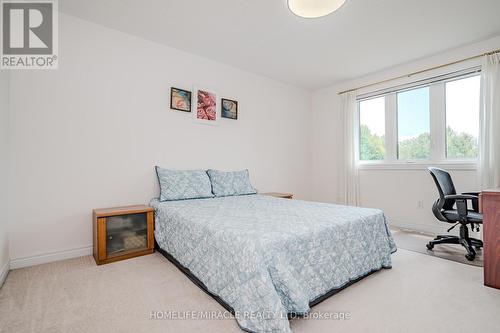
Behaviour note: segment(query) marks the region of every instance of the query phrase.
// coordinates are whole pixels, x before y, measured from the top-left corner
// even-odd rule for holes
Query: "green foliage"
[[[360,125],[360,160],[383,160],[385,157],[385,136],[380,136],[371,133],[370,129],[365,125]]]
[[[399,142],[398,155],[398,159],[406,160],[419,159],[428,159],[430,156],[431,142],[429,133],[423,133],[416,137],[404,140]]]
[[[447,148],[447,158],[477,158],[478,154],[478,143],[476,138],[469,134],[465,133],[458,133],[449,127],[448,126],[446,130]]]
[[[449,127],[446,128],[447,149],[447,158],[477,158],[478,154],[478,146],[477,139],[471,135],[466,133],[458,133]],[[379,136],[371,132],[367,125],[360,125],[360,160],[383,160],[386,154],[385,145],[385,136]],[[419,136],[401,141],[398,148],[398,159],[404,160],[421,159],[429,159],[431,150],[431,139],[429,133],[424,133]]]

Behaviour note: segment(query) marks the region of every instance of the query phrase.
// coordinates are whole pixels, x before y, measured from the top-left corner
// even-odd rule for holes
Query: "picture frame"
[[[171,87],[170,98],[170,109],[180,111],[187,112],[191,112],[192,102],[192,92],[187,90],[182,89],[173,87]]]
[[[224,98],[222,98],[221,101],[221,117],[224,118],[236,120],[238,119],[238,101]]]
[[[197,123],[208,125],[218,125],[220,117],[220,105],[218,101],[218,95],[215,90],[208,88],[196,87],[192,90],[194,91],[193,106],[194,104],[193,120]]]

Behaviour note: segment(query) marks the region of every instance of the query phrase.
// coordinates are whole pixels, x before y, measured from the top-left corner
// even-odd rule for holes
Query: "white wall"
[[[310,93],[306,91],[75,18],[61,13],[60,18],[60,69],[52,71],[15,71],[11,78],[11,93],[12,209],[10,229],[12,268],[87,253],[91,244],[91,212],[93,208],[149,202],[159,191],[153,167],[157,164],[169,168],[190,168],[249,169],[254,186],[262,191],[291,191],[301,198],[310,198]],[[239,100],[239,120],[222,119],[219,127],[194,124],[190,113],[169,110],[170,87],[191,88],[194,84],[211,87],[226,97]]]
[[[343,190],[343,126],[339,116],[340,100],[337,93],[344,90],[406,74],[427,68],[444,64],[500,48],[500,36],[415,62],[395,67],[391,69],[314,92],[312,99],[313,118],[312,123],[313,171],[312,198],[319,201],[344,203]],[[392,224],[424,232],[432,233],[443,232],[448,226],[435,220],[431,210],[432,204],[437,197],[437,192],[431,178],[425,169],[418,170],[360,170],[360,188],[361,206],[376,207],[384,210]],[[451,170],[458,191],[473,190],[478,189],[476,170]],[[428,73],[361,90],[360,94],[367,92],[406,82],[479,64],[478,59]],[[422,210],[417,208],[417,201],[423,201],[424,205]]]
[[[7,274],[9,266],[9,250],[8,227],[8,214],[7,212],[9,208],[8,199],[8,179],[9,165],[8,161],[9,157],[9,144],[8,146],[9,135],[9,72],[4,70],[5,71],[0,71],[0,286],[1,286]]]

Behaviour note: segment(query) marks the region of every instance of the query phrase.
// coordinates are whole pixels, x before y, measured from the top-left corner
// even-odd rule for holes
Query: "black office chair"
[[[483,241],[469,237],[469,232],[468,225],[470,224],[472,230],[479,231],[479,224],[482,224],[483,218],[479,211],[479,193],[469,192],[461,194],[457,194],[450,174],[445,170],[433,167],[429,167],[428,169],[432,176],[438,189],[439,197],[432,207],[432,211],[438,220],[449,223],[454,223],[455,225],[448,229],[448,232],[460,224],[460,231],[459,236],[445,235],[440,235],[427,244],[427,249],[432,250],[436,244],[460,244],[467,250],[466,259],[470,261],[474,261],[476,254],[476,250],[483,248]],[[468,200],[472,203],[472,209],[468,209]]]

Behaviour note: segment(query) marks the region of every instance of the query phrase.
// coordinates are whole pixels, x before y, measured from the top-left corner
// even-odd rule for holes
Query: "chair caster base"
[[[426,244],[426,246],[428,250],[432,250],[434,248],[434,244],[433,244],[429,242],[430,243]]]
[[[473,254],[466,254],[465,257],[468,261],[474,261],[475,259],[475,255]]]

